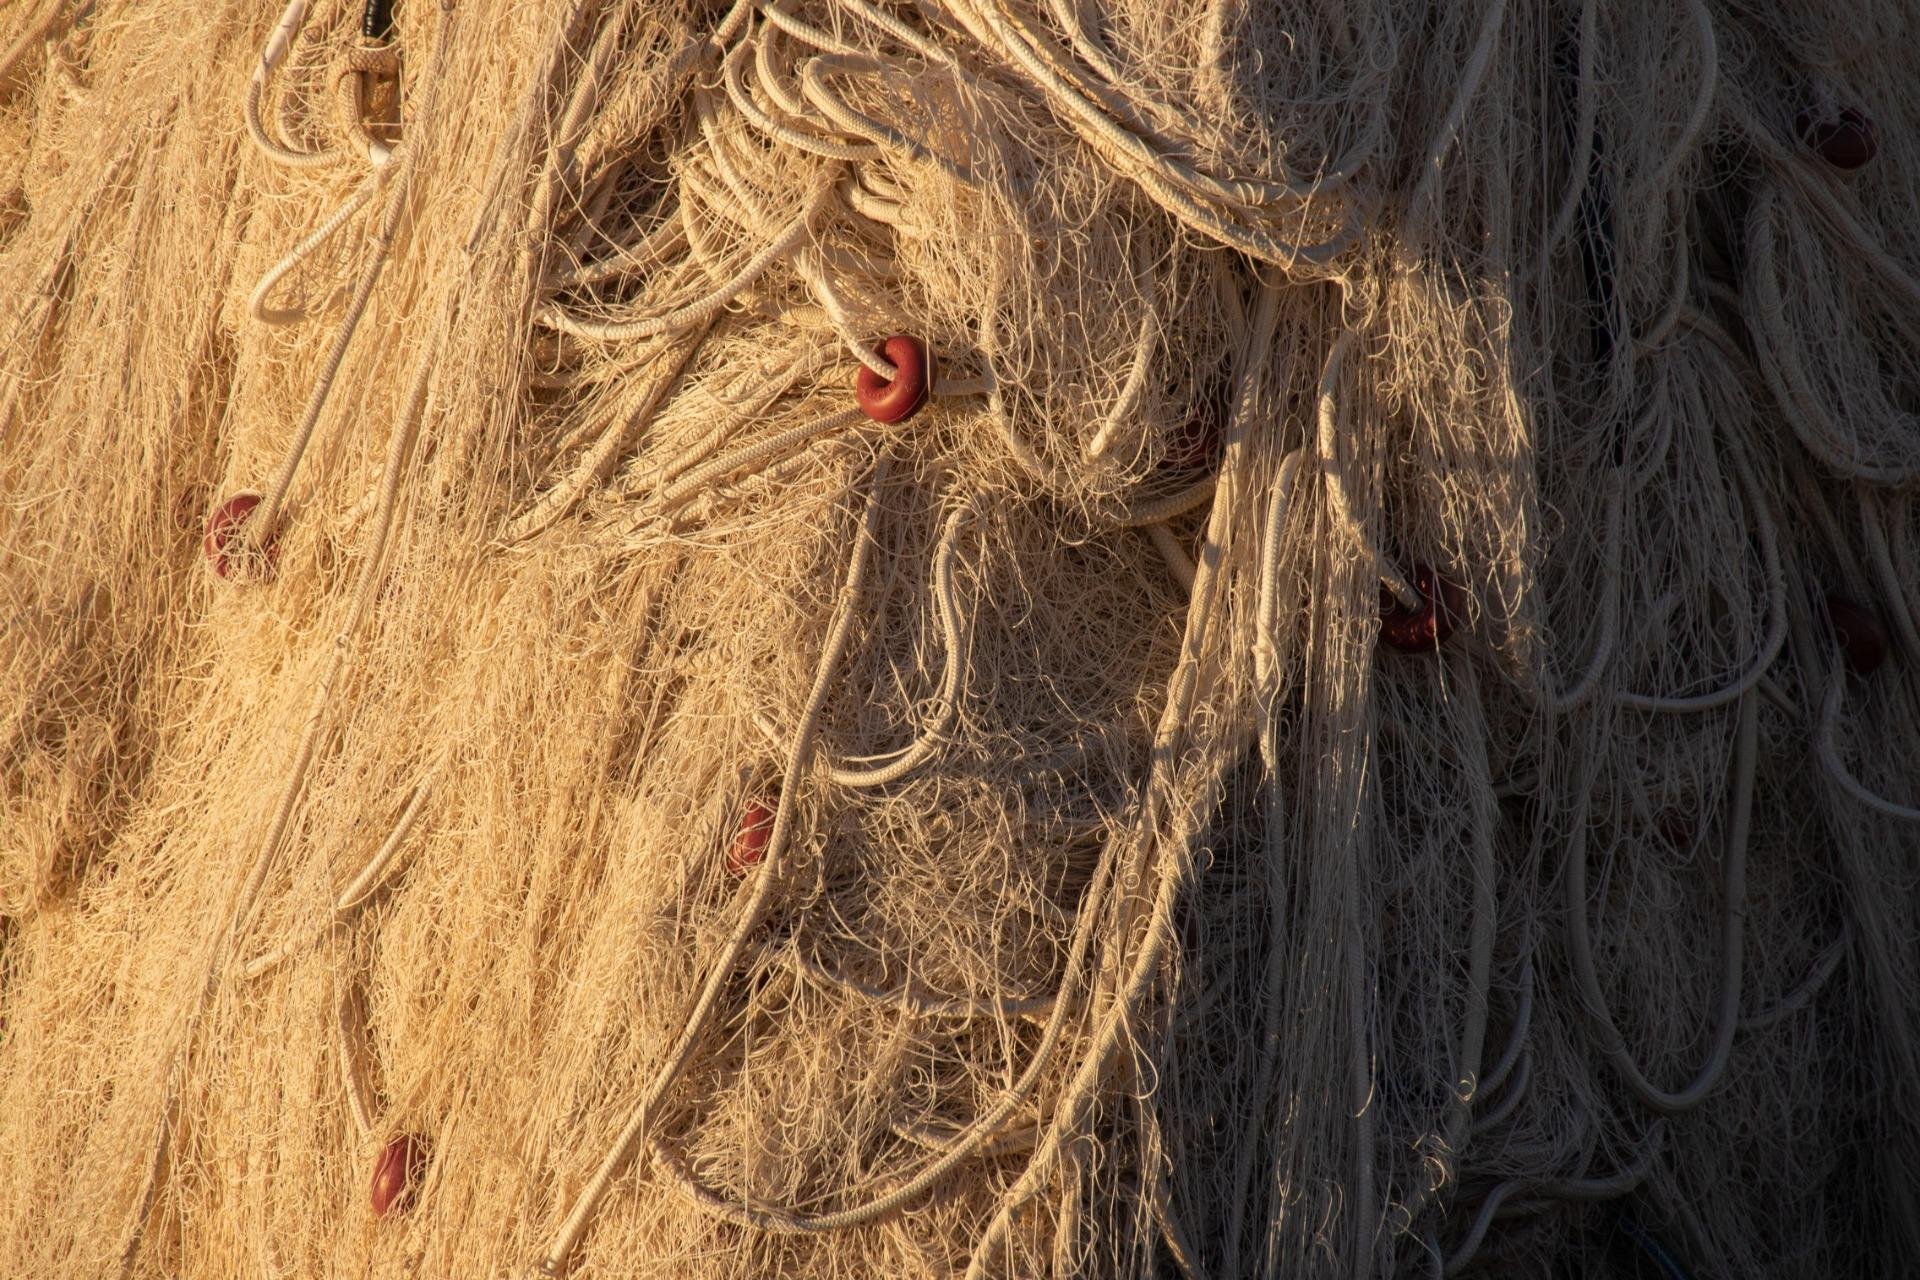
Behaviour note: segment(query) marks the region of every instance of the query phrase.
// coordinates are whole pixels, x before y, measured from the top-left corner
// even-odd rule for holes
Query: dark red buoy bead
[[[775,817],[774,809],[756,800],[747,806],[726,856],[726,869],[734,876],[743,877],[764,859],[771,839]]]
[[[416,1197],[418,1185],[428,1161],[428,1149],[425,1139],[402,1133],[387,1142],[376,1161],[370,1191],[370,1205],[375,1216],[384,1216],[392,1211],[405,1211]]]
[[[1874,159],[1878,144],[1878,129],[1872,120],[1859,110],[1847,106],[1832,118],[1820,119],[1804,112],[1797,122],[1797,131],[1804,142],[1829,165],[1839,169],[1851,171],[1862,167]]]
[[[878,352],[895,367],[895,375],[889,382],[863,364],[856,375],[856,403],[866,415],[877,422],[892,424],[906,420],[922,407],[928,397],[931,381],[931,357],[924,344],[909,335],[896,335],[887,339]]]
[[[1380,593],[1381,621],[1381,640],[1392,648],[1404,652],[1425,652],[1435,650],[1447,640],[1466,613],[1467,601],[1464,589],[1438,573],[1431,565],[1414,565],[1409,581],[1422,600],[1418,608],[1408,608],[1389,590],[1383,586]]]
[[[1837,595],[1828,595],[1825,602],[1827,615],[1848,667],[1857,675],[1865,676],[1877,669],[1885,660],[1888,649],[1888,637],[1877,617],[1870,609]]]
[[[203,541],[203,553],[212,571],[223,579],[230,578],[243,564],[233,543],[262,499],[262,495],[254,491],[241,491],[228,498],[209,516]],[[259,549],[269,568],[274,557],[274,547],[270,543]]]

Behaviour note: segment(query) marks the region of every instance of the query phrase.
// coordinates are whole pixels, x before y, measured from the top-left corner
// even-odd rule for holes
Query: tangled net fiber
[[[80,1276],[1776,1276],[1898,1274],[1920,1253],[1920,226],[1914,19],[1899,5],[1169,0],[375,0],[13,0],[0,18],[0,1245],[8,1273]]]

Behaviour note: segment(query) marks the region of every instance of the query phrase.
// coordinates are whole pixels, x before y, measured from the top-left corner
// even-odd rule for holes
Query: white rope
[[[1824,771],[1844,791],[1872,811],[1901,821],[1920,822],[1920,809],[1886,799],[1876,794],[1857,780],[1841,760],[1835,741],[1836,731],[1844,700],[1846,677],[1844,664],[1836,664],[1830,677],[1828,691],[1824,700],[1814,740],[1816,755]]]
[[[1769,598],[1769,624],[1755,660],[1743,674],[1721,689],[1702,695],[1683,697],[1660,697],[1621,691],[1614,696],[1617,705],[1650,712],[1682,714],[1714,709],[1742,697],[1761,681],[1784,645],[1788,630],[1787,588],[1778,545],[1777,529],[1741,445],[1729,438],[1728,451],[1752,509],[1752,523],[1761,548]]]
[[[535,318],[539,324],[574,337],[601,342],[626,342],[687,330],[710,321],[775,262],[796,250],[811,232],[811,224],[832,193],[832,181],[817,182],[803,210],[785,232],[754,254],[734,275],[701,298],[667,313],[634,320],[617,322],[584,320],[550,303],[538,309]]]
[[[1757,700],[1750,695],[1741,700],[1735,735],[1732,808],[1728,823],[1723,869],[1722,970],[1715,1035],[1706,1061],[1690,1082],[1671,1092],[1653,1084],[1632,1057],[1615,1022],[1597,972],[1587,914],[1587,812],[1591,799],[1591,778],[1582,779],[1563,878],[1569,956],[1584,1008],[1602,1054],[1645,1106],[1665,1114],[1677,1114],[1697,1108],[1718,1085],[1730,1060],[1733,1037],[1738,1024],[1743,967],[1746,908],[1746,864],[1751,827],[1757,748]]]
[[[898,751],[888,763],[860,770],[834,764],[828,771],[829,780],[837,785],[859,789],[888,786],[903,779],[933,758],[941,748],[959,712],[965,662],[954,580],[959,532],[974,518],[974,505],[969,503],[955,510],[945,523],[934,557],[933,596],[946,650],[943,676],[935,714],[911,743]]]
[[[271,326],[289,325],[304,319],[308,312],[303,308],[278,309],[267,306],[268,296],[281,280],[330,237],[370,200],[389,170],[383,167],[370,173],[322,224],[262,276],[249,297],[249,316],[256,321]]]
[[[282,15],[262,51],[247,88],[244,107],[245,122],[249,136],[258,149],[274,161],[288,167],[303,169],[313,169],[331,166],[341,161],[342,153],[332,147],[311,153],[288,147],[270,136],[261,121],[259,109],[264,90],[275,68],[283,58],[304,21],[308,0],[289,0]]]

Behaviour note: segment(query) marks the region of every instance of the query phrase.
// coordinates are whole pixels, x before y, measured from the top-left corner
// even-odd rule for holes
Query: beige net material
[[[0,1271],[70,1276],[1201,1277],[1897,1275],[1920,1249],[1920,229],[1914,22],[1900,6],[1005,0],[398,0],[390,25],[344,0],[17,0],[0,11],[0,1162]]]

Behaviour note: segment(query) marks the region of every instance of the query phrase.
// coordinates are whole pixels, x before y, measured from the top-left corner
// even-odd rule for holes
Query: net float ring
[[[1887,633],[1871,609],[1837,595],[1829,594],[1825,599],[1826,614],[1847,666],[1855,675],[1868,676],[1885,662],[1889,646]]]
[[[1464,589],[1426,564],[1415,564],[1409,581],[1422,602],[1416,607],[1405,606],[1384,585],[1380,591],[1380,637],[1382,642],[1400,652],[1429,652],[1444,644],[1467,613],[1467,598]]]
[[[401,1134],[392,1138],[385,1144],[376,1160],[370,1188],[370,1207],[377,1218],[396,1211],[405,1212],[417,1197],[418,1186],[429,1159],[429,1150],[425,1139],[409,1134]]]
[[[889,336],[877,351],[895,370],[892,380],[883,380],[880,374],[863,364],[856,373],[856,403],[870,419],[883,424],[894,424],[908,419],[926,403],[931,383],[932,358],[925,344],[910,335]]]
[[[1796,123],[1796,132],[1803,142],[1831,167],[1846,171],[1857,170],[1873,160],[1878,150],[1878,129],[1873,120],[1856,108],[1844,107],[1832,118],[1820,118],[1809,112],[1802,112]]]
[[[223,579],[231,579],[248,561],[259,560],[270,570],[277,552],[275,544],[270,540],[251,550],[236,546],[235,541],[263,498],[258,491],[244,490],[229,496],[208,518],[202,545],[203,553],[213,573]]]
[[[775,814],[771,806],[761,801],[754,801],[747,806],[726,855],[725,864],[727,871],[737,878],[744,877],[765,858],[773,830]]]

